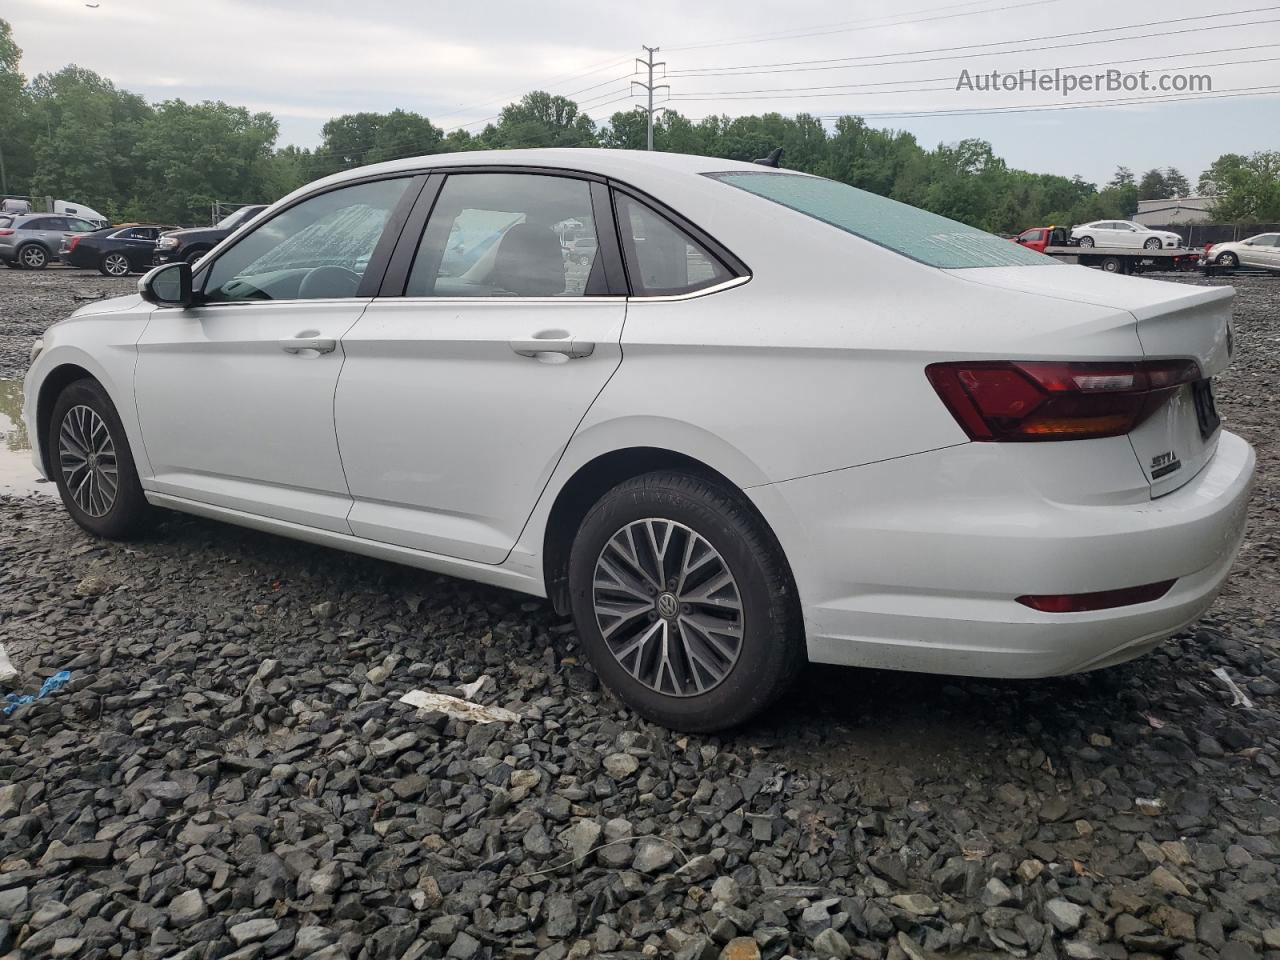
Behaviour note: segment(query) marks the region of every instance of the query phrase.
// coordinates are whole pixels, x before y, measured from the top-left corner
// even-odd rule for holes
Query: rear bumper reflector
[[[1145,585],[1090,593],[1047,595],[1024,595],[1016,598],[1017,602],[1038,611],[1052,613],[1069,613],[1101,610],[1143,603],[1158,600],[1170,591],[1176,580],[1169,580]]]

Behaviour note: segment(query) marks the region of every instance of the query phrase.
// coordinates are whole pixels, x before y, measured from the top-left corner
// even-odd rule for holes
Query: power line
[[[960,78],[954,76],[915,78],[854,84],[844,84],[783,88],[764,88],[748,90],[714,91],[697,91],[694,95],[678,94],[671,97],[673,101],[745,100],[766,98],[779,99],[843,96],[853,92],[853,88],[880,87],[908,83],[952,82]],[[1036,68],[1038,73],[1044,74],[1059,70],[1078,70],[1158,59],[1154,57],[1141,57],[1093,63]],[[1207,63],[1183,64],[1171,69],[1182,70],[1200,69],[1236,65],[1247,65],[1280,61],[1280,56],[1242,60],[1222,61]],[[857,95],[878,95],[913,92],[934,92],[953,89],[948,87],[934,87],[891,90],[872,90]],[[1277,47],[1280,43],[1271,43],[1239,48],[1225,48],[1229,50],[1240,50]],[[1202,51],[1172,56],[1192,56]],[[812,92],[808,91],[839,91],[835,92]],[[1212,50],[1203,53],[1220,52]]]
[[[861,20],[843,21],[811,28],[795,28],[807,32],[785,31],[780,33],[756,35],[742,39],[691,44],[669,48],[669,52],[770,42],[777,40],[793,40],[842,33],[881,29],[1005,11],[1060,2],[1063,0],[1027,0],[1029,1],[985,9],[880,23],[875,21],[889,20],[889,17],[866,18]],[[969,6],[990,0],[967,0],[967,2],[913,11],[919,13]]]
[[[621,65],[630,61],[630,56],[608,61],[603,61],[595,66],[580,72],[561,75],[545,82],[543,85],[547,87],[568,83],[570,81],[602,72],[612,67]],[[437,119],[441,120],[460,115],[475,110],[491,106],[493,103],[508,100],[527,91],[527,87],[524,91],[519,91],[500,97],[496,97],[483,103],[455,109],[439,115]],[[462,127],[454,127],[454,130]]]
[[[722,76],[747,75],[751,73],[796,72],[826,69],[842,69],[844,65],[859,66],[850,61],[882,60],[887,57],[913,56],[920,54],[973,50],[1017,43],[1026,43],[1092,35],[1151,26],[1159,26],[1280,9],[1280,4],[1227,12],[1201,15],[1091,30],[998,41],[849,57],[674,70],[669,74],[673,77]],[[1234,24],[1209,25],[1178,31],[1161,31],[1125,37],[1119,37],[1054,47],[1026,48],[1016,51],[988,51],[980,55],[995,55],[1041,49],[1046,49],[1179,35],[1185,33],[1277,22],[1273,20],[1261,20]],[[913,62],[929,62],[926,60],[865,64],[872,66],[882,66]],[[960,57],[943,57],[935,59],[960,59]]]
[[[876,119],[891,118],[925,118],[937,116],[958,116],[1040,112],[1063,110],[1094,109],[1130,105],[1160,104],[1174,102],[1224,99],[1255,96],[1274,96],[1280,93],[1280,83],[1246,88],[1236,88],[1209,94],[1180,95],[1128,98],[1116,98],[1070,104],[1033,105],[1024,107],[979,108],[863,113],[851,113],[824,115],[815,118],[822,120],[836,120],[851,116]]]

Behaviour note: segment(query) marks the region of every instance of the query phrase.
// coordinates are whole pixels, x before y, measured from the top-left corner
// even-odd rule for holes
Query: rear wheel
[[[1229,251],[1221,254],[1215,259],[1215,263],[1220,266],[1230,268],[1234,268],[1238,266],[1239,262],[1237,255]]]
[[[1112,256],[1108,256],[1103,258],[1100,265],[1102,270],[1106,272],[1119,273],[1123,273],[1123,264],[1119,257]]]
[[[143,495],[122,423],[114,406],[102,386],[92,379],[82,379],[67,385],[54,404],[48,432],[49,460],[64,506],[79,525],[95,535],[112,539],[125,539],[144,530],[152,510]]]
[[[1082,236],[1079,241],[1079,246],[1083,248],[1092,248],[1096,245],[1093,237],[1089,236]]]
[[[105,275],[115,277],[124,277],[130,273],[131,267],[127,257],[123,253],[115,252],[109,252],[103,256],[99,264],[99,271]]]
[[[604,682],[641,715],[679,731],[706,732],[737,726],[763,710],[788,688],[804,660],[802,629],[794,588],[776,540],[737,496],[696,476],[658,471],[624,482],[604,495],[582,521],[571,550],[569,568],[570,599],[577,630],[589,658]]]
[[[48,264],[49,256],[45,248],[36,243],[30,243],[18,250],[17,259],[23,268],[35,270],[44,269]]]
[[[1157,238],[1150,238],[1144,242],[1144,248],[1149,250],[1160,249],[1163,243]]]

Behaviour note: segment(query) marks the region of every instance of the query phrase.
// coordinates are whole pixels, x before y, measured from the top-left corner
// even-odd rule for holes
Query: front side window
[[[1255,245],[1275,247],[1280,245],[1280,234],[1263,234],[1252,239]]]
[[[73,217],[66,220],[67,225],[66,229],[74,232],[94,232],[98,227],[85,220]]]
[[[409,184],[407,177],[369,182],[333,190],[303,201],[258,226],[218,257],[206,274],[203,289],[208,302],[347,298],[356,296],[378,242],[390,216]]]
[[[761,172],[729,172],[706,174],[712,178],[771,201],[927,265],[946,269],[1057,264],[1057,260],[979,229],[833,180],[800,174]]]
[[[1023,234],[1023,240],[1028,243],[1037,242],[1041,240],[1043,233],[1041,230],[1032,230]]]
[[[540,174],[464,173],[447,176],[414,259],[405,294],[420,297],[573,297],[606,293],[603,265],[597,255],[595,223],[589,183],[572,178]]]
[[[732,279],[733,274],[710,252],[667,218],[646,205],[624,194],[617,194],[616,207],[629,277],[634,296],[659,296],[689,294]]]

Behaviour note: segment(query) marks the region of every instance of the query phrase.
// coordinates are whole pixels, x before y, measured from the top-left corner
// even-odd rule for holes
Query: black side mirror
[[[187,307],[193,303],[192,277],[192,268],[190,263],[183,261],[157,266],[138,281],[138,290],[143,299],[159,306]]]

